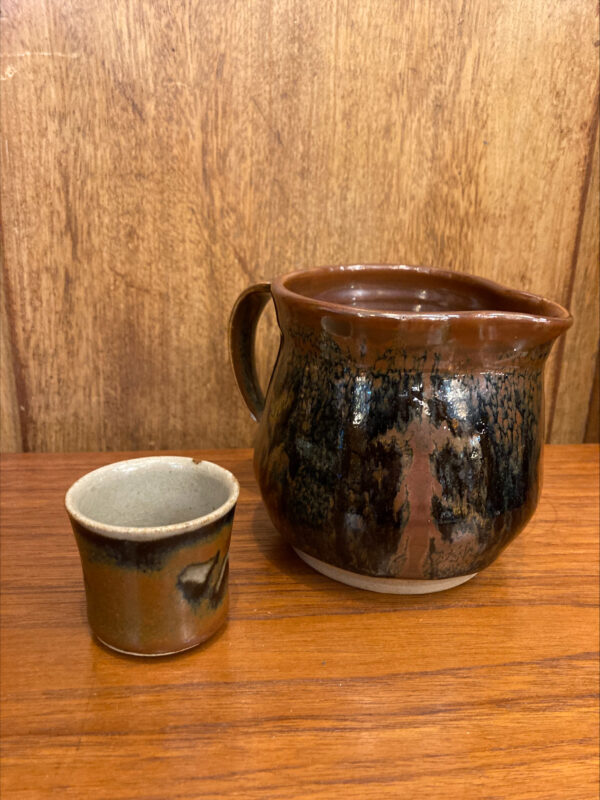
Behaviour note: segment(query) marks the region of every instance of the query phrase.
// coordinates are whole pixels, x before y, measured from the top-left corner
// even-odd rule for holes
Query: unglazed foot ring
[[[175,650],[155,653],[146,653],[133,651],[122,649],[114,645],[110,644],[96,635],[96,637],[100,643],[111,650],[125,655],[146,658],[153,658],[179,654],[195,648],[204,643],[210,636],[205,639],[198,641],[193,644],[189,644]]]
[[[448,578],[428,580],[375,577],[352,572],[326,563],[294,547],[295,551],[302,560],[315,570],[336,581],[364,590],[381,593],[398,594],[422,594],[438,592],[453,588],[475,577],[476,573]]]

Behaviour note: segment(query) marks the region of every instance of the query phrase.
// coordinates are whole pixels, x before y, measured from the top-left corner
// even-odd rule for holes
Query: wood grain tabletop
[[[533,520],[490,568],[460,587],[437,595],[404,597],[378,595],[340,585],[310,570],[280,539],[269,522],[254,480],[249,449],[195,452],[234,471],[241,485],[231,552],[229,623],[210,643],[178,656],[144,659],[115,654],[93,640],[88,630],[78,553],[63,506],[63,494],[72,481],[90,469],[135,454],[13,455],[3,457],[1,472],[1,793],[4,800],[39,798],[180,800],[184,798],[497,798],[587,800],[598,797],[598,448],[592,445],[546,447],[544,493]]]

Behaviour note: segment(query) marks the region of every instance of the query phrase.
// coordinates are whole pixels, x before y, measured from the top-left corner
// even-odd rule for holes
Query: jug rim
[[[554,326],[564,331],[572,325],[573,317],[565,307],[540,295],[507,287],[493,280],[468,273],[428,266],[382,263],[330,265],[288,272],[273,279],[272,284],[275,294],[292,301],[306,303],[309,307],[331,313],[342,313],[362,317],[396,320],[448,321],[452,319],[461,320],[498,320],[529,321]],[[338,273],[373,273],[379,271],[395,271],[430,277],[438,277],[462,287],[471,287],[490,292],[507,301],[523,306],[530,310],[505,310],[490,308],[477,308],[458,310],[412,311],[408,310],[395,311],[374,309],[367,306],[346,304],[308,295],[291,288],[289,284],[307,277],[326,277]]]

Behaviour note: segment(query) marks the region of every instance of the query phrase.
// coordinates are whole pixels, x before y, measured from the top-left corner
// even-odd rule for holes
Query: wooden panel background
[[[472,272],[543,294],[572,307],[578,322],[564,345],[556,349],[548,369],[548,421],[552,441],[581,441],[586,434],[597,347],[597,223],[594,154],[598,85],[597,4],[592,0],[570,0],[550,4],[540,0],[445,0],[347,3],[337,0],[178,1],[4,0],[1,20],[3,264],[2,447],[6,450],[77,450],[236,446],[250,443],[254,428],[234,386],[227,355],[226,322],[236,295],[250,283],[298,267],[367,261],[425,263]],[[272,314],[260,350],[266,364],[275,341]]]

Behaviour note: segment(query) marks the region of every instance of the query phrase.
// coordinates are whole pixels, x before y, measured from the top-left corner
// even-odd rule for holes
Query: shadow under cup
[[[135,655],[166,655],[194,647],[212,636],[225,622],[228,609],[228,556],[232,524],[240,485],[230,472],[215,464],[186,457],[157,456],[118,462],[86,474],[68,490],[65,502],[80,553],[86,593],[88,620],[95,635],[106,645],[116,650]]]

